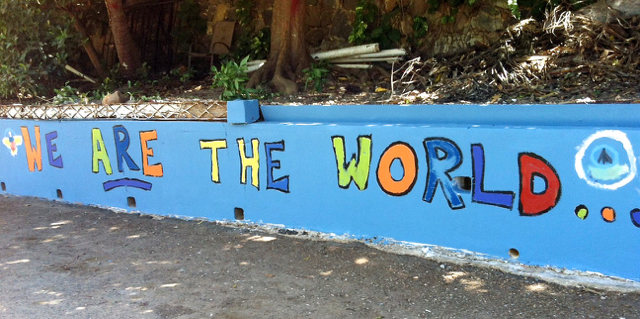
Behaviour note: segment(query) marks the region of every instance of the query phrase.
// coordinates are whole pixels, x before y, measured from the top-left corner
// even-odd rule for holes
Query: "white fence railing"
[[[92,104],[54,105],[0,105],[0,118],[25,119],[103,119],[109,118],[116,119],[190,119],[219,120],[226,119],[227,114],[225,101],[190,101],[168,102],[162,102],[150,102],[131,104],[114,104],[110,105]]]

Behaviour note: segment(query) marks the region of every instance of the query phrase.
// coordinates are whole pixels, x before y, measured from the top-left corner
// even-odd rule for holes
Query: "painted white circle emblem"
[[[579,177],[587,182],[590,186],[602,189],[615,190],[629,183],[635,177],[637,170],[636,159],[634,155],[631,143],[624,132],[613,130],[606,130],[597,132],[588,137],[578,149],[575,159],[575,168]]]

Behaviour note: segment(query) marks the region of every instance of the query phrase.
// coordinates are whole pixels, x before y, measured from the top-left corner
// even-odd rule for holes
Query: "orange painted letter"
[[[27,127],[23,126],[22,125],[21,129],[23,137],[25,144],[26,154],[28,163],[28,167],[31,172],[35,172],[35,166],[37,165],[39,171],[42,171],[42,159],[40,131],[40,126],[34,126],[36,144],[35,148],[33,147],[29,133]]]
[[[151,140],[157,140],[157,133],[156,130],[140,132],[141,147],[142,151],[143,174],[148,176],[159,177],[163,177],[163,167],[161,163],[149,165],[149,157],[153,157],[154,153],[152,148],[148,147],[147,142]]]
[[[415,184],[417,177],[417,158],[414,149],[406,143],[400,142],[396,142],[389,146],[383,153],[380,159],[377,171],[377,177],[379,185],[384,192],[390,195],[397,196],[401,196],[409,193]],[[391,173],[391,166],[395,160],[399,160],[403,170],[403,176],[399,179],[395,179]]]

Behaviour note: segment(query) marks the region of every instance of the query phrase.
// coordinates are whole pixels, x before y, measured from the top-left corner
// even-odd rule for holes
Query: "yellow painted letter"
[[[223,140],[200,140],[200,149],[211,149],[211,178],[214,183],[220,183],[220,179],[218,159],[217,152],[220,149],[227,149],[227,144],[226,140],[222,139]]]
[[[247,181],[247,171],[250,166],[251,168],[251,177],[252,179],[251,184],[259,189],[259,139],[251,139],[252,147],[252,151],[253,157],[248,158],[246,155],[245,144],[244,139],[240,138],[236,140],[237,142],[239,150],[241,162],[241,183],[246,185]]]
[[[99,161],[102,161],[105,171],[107,175],[112,175],[112,169],[108,155],[103,138],[101,132],[99,128],[93,128],[92,131],[93,157],[92,155],[93,160],[92,169],[93,173],[99,173]]]

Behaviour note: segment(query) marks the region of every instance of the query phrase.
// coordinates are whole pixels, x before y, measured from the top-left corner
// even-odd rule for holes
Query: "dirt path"
[[[640,294],[624,294],[567,288],[487,269],[443,264],[414,257],[385,253],[360,244],[314,241],[222,226],[207,222],[172,219],[159,220],[135,214],[118,214],[107,210],[28,198],[1,196],[0,201],[0,318],[352,318],[640,318]]]

